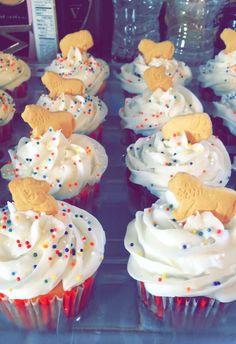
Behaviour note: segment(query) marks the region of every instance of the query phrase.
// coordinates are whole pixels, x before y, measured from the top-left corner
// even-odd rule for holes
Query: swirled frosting
[[[122,120],[122,126],[132,130],[136,133],[145,136],[151,135],[159,129],[170,119],[178,115],[181,115],[203,111],[202,105],[196,96],[188,89],[182,86],[178,86],[171,88],[165,92],[159,88],[152,93],[147,89],[142,95],[138,95],[132,98],[126,98],[124,107],[120,109],[119,114]]]
[[[173,204],[163,201],[159,201],[153,204],[151,208],[137,212],[135,218],[128,226],[125,238],[125,246],[130,254],[128,265],[128,272],[135,279],[139,281],[143,281],[148,292],[154,295],[172,297],[178,296],[187,297],[202,296],[211,297],[224,302],[229,302],[236,299],[236,255],[235,251],[236,239],[236,216],[225,226],[210,212],[205,212],[188,217],[182,222],[175,221],[172,216]]]
[[[222,118],[223,119],[225,124],[229,127],[230,131],[235,135],[236,135],[236,91],[234,91],[222,96],[221,101],[219,102],[214,102],[214,104],[216,111],[215,115]]]
[[[0,240],[1,244],[0,257],[0,293],[2,293],[11,299],[28,299],[49,293],[55,287],[61,282],[65,291],[70,289],[82,283],[96,272],[103,258],[105,239],[105,234],[101,225],[96,218],[84,210],[78,208],[70,205],[64,202],[58,202],[58,213],[54,216],[43,213],[39,214],[30,210],[25,212],[17,211],[13,203],[8,202],[6,206],[0,210]]]
[[[31,176],[37,179],[47,181],[51,186],[51,193],[57,199],[68,199],[78,194],[87,184],[92,185],[98,182],[106,169],[108,162],[108,158],[102,145],[93,139],[87,136],[74,134],[67,140],[60,131],[54,131],[50,128],[43,136],[38,139],[22,137],[14,149],[9,150],[11,162],[1,168],[2,177],[6,179],[11,179],[15,177],[22,177]]]
[[[208,61],[207,64],[199,67],[199,74],[198,79],[203,87],[209,87],[213,89],[216,95],[221,96],[230,92],[234,91],[236,88],[236,51],[226,54],[222,50],[215,58]]]
[[[2,90],[0,90],[0,126],[7,124],[13,118],[15,111],[15,105],[13,99],[9,94]]]
[[[52,112],[59,111],[66,111],[70,112],[73,116],[75,120],[75,127],[74,132],[84,134],[88,134],[94,131],[104,120],[108,112],[106,104],[96,96],[91,96],[87,95],[84,97],[79,95],[75,96],[69,95],[63,93],[60,96],[53,98],[48,95],[41,95],[37,103],[39,105]]]
[[[69,51],[67,57],[63,58],[59,53],[55,61],[54,59],[48,68],[47,66],[47,70],[52,71],[60,75],[65,78],[76,78],[82,80],[85,86],[85,90],[89,95],[93,95],[97,94],[105,79],[109,78],[109,68],[107,63],[101,59],[96,59],[91,55],[87,53],[81,53],[79,49],[72,47]]]
[[[187,85],[191,81],[192,77],[191,69],[183,62],[172,59],[171,60],[160,58],[153,58],[149,64],[146,64],[142,55],[140,53],[131,63],[125,64],[121,67],[121,71],[118,77],[121,81],[122,88],[128,92],[136,94],[141,94],[146,88],[146,84],[144,80],[143,75],[146,69],[153,66],[158,67],[163,65],[166,69],[166,74],[170,76],[173,80],[174,84]]]
[[[13,90],[20,85],[25,81],[26,81],[30,78],[31,74],[30,68],[28,66],[23,60],[19,59],[18,59],[14,56],[13,55],[0,52],[0,88],[9,90]]]
[[[159,132],[152,136],[138,139],[135,143],[129,146],[127,150],[126,160],[126,164],[131,173],[130,180],[134,183],[147,187],[152,194],[159,196],[161,192],[166,191],[170,179],[178,172],[186,172],[199,178],[204,183],[211,186],[225,186],[230,178],[231,172],[231,162],[228,154],[223,144],[219,139],[212,135],[206,140],[193,144],[189,144],[186,134],[183,132],[179,135],[175,135],[169,140],[163,139],[162,134]]]

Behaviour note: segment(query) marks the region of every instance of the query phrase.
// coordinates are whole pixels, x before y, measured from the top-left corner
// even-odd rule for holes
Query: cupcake
[[[13,98],[21,98],[26,96],[27,88],[27,80],[31,77],[31,72],[29,66],[22,60],[15,57],[14,55],[0,52],[0,88],[6,90],[11,94]]]
[[[61,54],[58,54],[57,58],[53,61],[47,69],[48,71],[52,71],[67,79],[74,78],[82,80],[85,86],[85,92],[90,95],[102,94],[105,88],[105,81],[109,76],[109,67],[107,63],[101,59],[98,59],[94,57],[87,52],[93,45],[93,39],[89,31],[85,30],[84,30],[67,35],[60,41]]]
[[[126,165],[130,173],[130,181],[147,188],[154,196],[160,197],[167,189],[170,179],[179,172],[185,172],[198,177],[201,182],[210,186],[224,186],[227,184],[231,174],[231,161],[223,143],[216,137],[212,133],[212,124],[209,116],[204,113],[193,114],[175,117],[165,124],[161,131],[147,138],[141,138],[127,148]]]
[[[148,88],[146,89],[142,95],[139,95],[132,98],[126,98],[124,107],[120,109],[119,114],[121,118],[121,124],[123,128],[129,129],[129,135],[132,130],[137,135],[133,135],[132,142],[139,135],[146,136],[154,134],[159,129],[169,120],[175,116],[198,112],[202,112],[203,108],[202,105],[196,96],[188,89],[182,86],[174,86],[170,77],[165,74],[165,69],[162,65],[161,67],[152,67],[146,70],[144,74],[144,79]]]
[[[219,102],[214,102],[215,110],[214,115],[223,119],[224,126],[228,127],[228,128],[231,133],[231,134],[236,135],[236,91],[234,91],[222,96],[221,101]]]
[[[46,181],[39,181],[32,178],[19,178],[9,182],[9,188],[12,194],[13,202],[8,202],[6,206],[0,210],[0,217],[3,230],[0,234],[1,240],[1,253],[0,257],[1,275],[0,296],[1,306],[0,311],[5,314],[8,318],[20,327],[45,329],[56,328],[59,316],[73,317],[78,315],[85,306],[90,296],[95,274],[103,258],[105,241],[105,235],[102,227],[96,218],[87,212],[64,202],[57,201],[47,193],[50,187]]]
[[[224,303],[233,302],[236,298],[236,270],[234,250],[236,234],[236,192],[230,189],[203,186],[197,178],[184,173],[178,173],[169,183],[170,193],[167,193],[166,199],[160,200],[153,204],[151,208],[137,212],[134,220],[129,223],[125,239],[125,247],[129,251],[128,272],[138,283],[139,294],[144,304],[163,322],[170,322],[171,326],[179,325],[185,329],[186,323],[194,324],[202,316],[201,327],[209,319],[221,311]]]
[[[144,72],[150,67],[156,66],[154,67],[164,66],[166,70],[166,74],[172,78],[175,85],[186,85],[190,82],[192,78],[192,74],[190,69],[184,62],[178,61],[173,58],[175,48],[172,42],[166,41],[160,43],[156,43],[149,39],[142,39],[139,44],[138,49],[140,53],[131,63],[125,64],[121,67],[121,71],[118,76],[121,81],[121,85],[123,89],[132,95],[137,94],[142,94],[146,88],[146,84],[144,78]]]
[[[221,97],[226,94],[232,92],[236,89],[236,66],[235,68],[236,60],[236,32],[231,29],[224,29],[220,36],[223,41],[224,41],[226,48],[217,55],[216,54],[215,58],[208,61],[207,64],[199,67],[199,75],[198,79],[200,83],[201,87],[201,94],[204,99],[209,101],[216,100],[220,100]]]
[[[26,137],[21,138],[18,143],[14,148],[9,150],[10,161],[1,168],[2,177],[9,180],[20,177],[32,177],[39,180],[46,180],[51,186],[50,192],[56,199],[63,200],[67,200],[74,205],[86,202],[88,197],[92,198],[92,193],[95,191],[102,176],[107,167],[108,162],[108,158],[102,145],[95,140],[85,135],[69,134],[63,126],[61,118],[63,114],[67,114],[73,119],[71,113],[58,112],[56,116],[47,117],[46,111],[39,113],[42,109],[36,105],[27,106],[22,115],[23,119],[34,129],[30,138]],[[54,118],[58,119],[61,130],[53,124]],[[66,126],[70,125],[66,116]],[[41,124],[46,124],[43,128]],[[52,122],[49,121],[53,118]]]
[[[60,111],[67,111],[71,113],[75,121],[75,125],[74,132],[76,133],[89,135],[95,139],[101,140],[102,128],[102,122],[104,121],[108,111],[106,104],[96,96],[91,96],[84,93],[84,89],[83,82],[77,79],[65,79],[53,72],[46,72],[42,78],[42,83],[46,86],[50,93],[41,95],[37,103],[38,104],[51,112]]]
[[[10,138],[11,134],[11,122],[15,113],[15,104],[12,97],[6,92],[2,90],[0,90],[0,142],[2,142]]]

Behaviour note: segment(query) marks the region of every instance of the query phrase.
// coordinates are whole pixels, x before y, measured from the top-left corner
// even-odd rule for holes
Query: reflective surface
[[[136,189],[131,187],[127,180],[124,158],[126,147],[126,132],[120,128],[120,121],[117,114],[124,101],[124,96],[118,81],[112,77],[109,81],[107,89],[104,95],[104,100],[109,108],[109,114],[104,126],[102,143],[106,148],[109,158],[109,166],[101,182],[100,191],[96,199],[88,206],[87,210],[97,217],[102,224],[106,232],[107,240],[105,259],[98,272],[93,293],[88,306],[78,319],[67,321],[61,314],[56,331],[48,333],[32,332],[17,329],[0,317],[0,343],[15,342],[27,344],[32,343],[65,343],[128,343],[132,340],[135,344],[143,343],[149,341],[153,343],[190,343],[223,343],[233,343],[236,335],[236,304],[233,303],[223,308],[214,319],[206,317],[196,324],[191,321],[172,323],[159,321],[140,303],[138,298],[136,284],[127,274],[126,267],[128,255],[124,248],[123,240],[128,222],[134,217],[136,211],[151,204],[153,198],[147,197],[148,193],[143,192],[141,198]],[[11,141],[0,145],[0,166],[8,160],[7,148],[16,144],[21,136],[28,133],[29,129],[24,124],[19,115],[15,115],[14,124],[14,134]],[[214,120],[214,131],[222,139],[231,155],[236,152],[236,144],[235,139],[221,123]],[[40,79],[36,76],[30,82],[28,103],[34,103],[41,93],[43,89],[40,83]],[[0,186],[1,190],[0,201],[1,207],[6,201],[11,199],[6,187],[7,183],[0,179]],[[229,186],[236,188],[235,171],[231,177]],[[212,108],[210,104],[205,104],[205,111],[211,114]],[[177,319],[181,319],[186,315],[181,311]],[[24,105],[18,105],[19,114]],[[35,65],[34,75],[39,75],[37,70]]]

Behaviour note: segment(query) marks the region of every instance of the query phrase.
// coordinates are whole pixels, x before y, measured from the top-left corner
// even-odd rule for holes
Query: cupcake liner
[[[93,185],[88,185],[88,184],[81,190],[79,194],[69,199],[65,199],[64,201],[74,206],[88,209],[93,203],[93,202],[97,195],[99,191],[99,183],[97,183]]]
[[[228,122],[228,121],[218,117],[214,117],[212,123],[213,121],[214,134],[226,145],[235,145],[235,139],[234,135],[236,135],[236,126],[234,126],[234,131],[233,128],[229,126],[230,122]]]
[[[156,317],[160,321],[175,327],[178,328],[183,328],[185,329],[189,326],[201,327],[209,326],[210,323],[214,322],[217,318],[222,316],[222,313],[227,304],[222,303],[214,299],[209,298],[205,297],[169,297],[155,296],[151,294],[147,291],[143,282],[138,281],[138,292],[141,299],[144,304]]]
[[[14,99],[18,99],[23,98],[27,95],[28,82],[26,81],[24,82],[13,90],[7,90],[7,91]]]
[[[65,291],[62,297],[46,295],[36,298],[36,300],[10,300],[2,294],[0,294],[0,311],[12,322],[19,327],[29,329],[36,329],[46,330],[55,329],[61,314],[68,318],[77,316],[85,307],[89,299],[93,285],[94,280],[94,276],[89,278],[82,284],[69,291]]]
[[[123,90],[124,97],[127,98],[134,98],[132,97],[139,95],[136,93],[131,93],[125,90]]]
[[[128,146],[131,144],[135,143],[139,138],[144,137],[140,134],[137,134],[133,131],[130,129],[124,128],[123,132],[122,130],[123,135],[122,140],[123,145]]]
[[[137,184],[133,183],[129,180],[131,173],[128,169],[126,169],[127,185],[128,187],[129,203],[132,208],[134,208],[134,213],[138,209],[143,209],[151,207],[151,205],[157,201],[158,197],[157,197],[150,193],[148,189],[147,188]]]
[[[199,92],[202,99],[203,100],[211,102],[216,101],[220,101],[221,97],[216,95],[213,90],[214,89],[212,89],[208,87],[204,88],[204,87],[199,86]]]
[[[92,132],[88,135],[90,137],[101,143],[102,142],[103,132],[103,125],[99,125],[99,127],[98,127]]]
[[[10,139],[11,138],[12,130],[12,121],[8,122],[7,124],[0,126],[0,142],[3,142]]]

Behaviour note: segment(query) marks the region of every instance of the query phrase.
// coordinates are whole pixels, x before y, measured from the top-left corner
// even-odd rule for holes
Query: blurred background
[[[112,59],[118,62],[130,62],[137,53],[137,45],[139,40],[144,37],[152,38],[157,41],[171,38],[177,47],[176,52],[183,55],[185,59],[189,50],[193,49],[192,42],[196,50],[197,41],[202,42],[208,47],[208,41],[212,41],[212,47],[215,53],[224,47],[219,38],[219,33],[225,27],[236,28],[236,1],[224,0],[99,0],[0,0],[0,50],[17,54],[41,62],[45,62],[53,58],[58,50],[58,41],[66,34],[85,28],[90,30],[94,38],[94,46],[91,50],[92,54],[108,60]],[[210,50],[205,58],[209,58],[214,53]],[[202,45],[198,47],[202,51],[206,49]],[[188,58],[192,61],[191,51]]]

